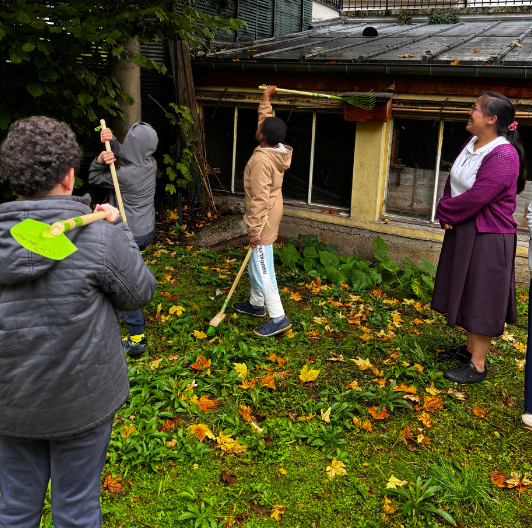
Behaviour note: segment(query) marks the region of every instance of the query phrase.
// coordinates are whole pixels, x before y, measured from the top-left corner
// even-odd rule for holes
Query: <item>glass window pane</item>
[[[311,199],[312,203],[350,208],[353,170],[356,127],[356,122],[345,121],[343,115],[329,114],[317,114],[316,125],[312,191]]]
[[[312,136],[312,112],[292,112],[290,116],[290,111],[276,111],[276,116],[284,120],[287,124],[287,135],[284,143],[293,148],[293,154],[291,167],[285,172],[282,191],[284,200],[293,200],[308,203],[308,197],[309,176],[310,168],[310,159]]]
[[[386,210],[389,213],[397,214],[430,221],[435,175],[439,127],[437,122],[433,127],[434,120],[395,119],[393,132],[392,149],[388,182],[387,187]]]
[[[244,170],[254,150],[258,145],[255,136],[258,124],[258,112],[257,108],[238,108],[237,135],[235,173],[235,192],[244,192],[244,185],[243,180],[244,174]]]
[[[232,160],[233,148],[233,136],[234,108],[221,106],[217,108],[205,105],[203,114],[204,118],[205,140],[205,145],[207,156],[207,162],[212,169],[220,169],[220,173],[211,175],[209,179],[212,189],[231,191]]]
[[[450,121],[445,121],[444,126],[441,157],[440,160],[440,170],[438,184],[437,203],[443,195],[444,189],[449,173],[451,167],[465,142],[471,137],[471,133],[465,129],[467,122],[465,121],[454,122]]]

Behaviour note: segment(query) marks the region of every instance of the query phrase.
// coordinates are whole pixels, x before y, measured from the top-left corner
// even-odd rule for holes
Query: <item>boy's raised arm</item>
[[[260,127],[261,123],[267,118],[272,116],[272,107],[269,101],[270,96],[276,92],[276,86],[268,86],[263,95],[262,102],[260,103],[258,111],[259,115],[258,126]]]

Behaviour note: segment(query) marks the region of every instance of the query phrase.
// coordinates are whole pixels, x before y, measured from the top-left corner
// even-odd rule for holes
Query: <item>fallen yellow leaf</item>
[[[322,408],[321,411],[321,419],[327,423],[330,423],[330,416],[332,408],[333,407],[329,407],[325,413]]]
[[[309,370],[307,365],[305,365],[302,369],[300,373],[299,378],[303,383],[307,382],[311,382],[316,380],[318,376],[320,371],[318,370],[311,369]]]
[[[247,377],[248,372],[248,368],[246,364],[244,363],[233,363],[234,367],[239,376],[237,377],[244,379]]]
[[[345,468],[345,464],[341,461],[334,458],[330,466],[326,467],[327,476],[330,480],[336,476],[340,476],[348,474],[347,473]]]
[[[281,505],[275,504],[273,509],[270,515],[270,517],[278,521],[282,520],[282,514],[284,514],[286,510],[286,508],[285,507]]]
[[[397,487],[401,487],[407,484],[407,481],[403,481],[398,479],[392,475],[389,479],[386,486],[387,489],[396,489]]]

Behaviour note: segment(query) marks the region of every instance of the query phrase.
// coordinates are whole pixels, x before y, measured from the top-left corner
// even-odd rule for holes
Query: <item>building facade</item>
[[[276,115],[288,122],[287,143],[294,148],[293,164],[285,176],[283,188],[285,211],[280,233],[283,237],[315,232],[323,242],[337,244],[342,252],[372,258],[372,239],[379,234],[388,244],[394,257],[408,256],[417,263],[422,257],[437,264],[443,233],[434,214],[452,163],[469,134],[465,130],[469,109],[482,92],[493,89],[510,97],[517,110],[517,119],[524,146],[532,159],[532,62],[532,17],[504,19],[491,16],[471,17],[451,25],[430,25],[423,20],[411,25],[400,26],[390,21],[339,19],[304,32],[218,53],[193,61],[194,79],[206,136],[207,160],[216,173],[210,183],[222,199],[242,201],[243,169],[256,143],[254,137],[262,83],[286,88],[339,95],[362,93],[374,89],[378,102],[372,111],[363,111],[341,102],[297,95],[274,95],[272,102]],[[532,197],[532,184],[518,197],[515,218],[518,224],[517,280],[528,283],[526,209]]]

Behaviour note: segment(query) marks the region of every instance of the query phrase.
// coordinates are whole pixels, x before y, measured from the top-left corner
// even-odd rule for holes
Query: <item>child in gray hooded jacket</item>
[[[107,128],[101,132],[101,142],[110,141],[111,152],[103,151],[91,164],[88,183],[109,189],[109,200],[112,205],[118,207],[111,172],[107,166],[116,161],[115,155],[122,161],[116,169],[118,182],[129,227],[140,250],[144,250],[152,242],[155,220],[154,199],[156,184],[157,163],[153,156],[156,150],[158,142],[157,133],[148,123],[138,122],[131,127],[122,145]],[[124,346],[126,354],[130,357],[138,357],[148,349],[148,342],[144,334],[145,321],[141,309],[131,312],[122,312],[121,317],[126,323],[130,334]]]

